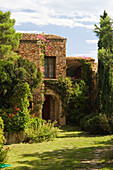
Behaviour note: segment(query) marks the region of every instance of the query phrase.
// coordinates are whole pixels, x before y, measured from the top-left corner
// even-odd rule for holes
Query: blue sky
[[[106,11],[111,18],[113,18],[113,0],[21,0],[17,1],[13,0],[0,0],[0,8],[3,12],[7,11],[11,11],[11,18],[14,18],[16,21],[15,28],[17,32],[38,33],[39,33],[45,32],[45,34],[54,34],[67,38],[67,56],[85,56],[94,58],[97,62],[97,45],[98,39],[93,31],[94,29],[94,24],[99,24],[99,19],[100,15],[102,15],[104,10],[107,10]]]

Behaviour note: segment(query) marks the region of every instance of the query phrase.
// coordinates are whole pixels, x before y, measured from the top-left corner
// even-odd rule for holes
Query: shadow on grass
[[[110,144],[113,148],[113,138],[111,138],[111,139],[107,141],[97,142],[96,143],[96,144],[100,144],[109,145],[110,147]],[[110,136],[110,135],[109,134],[109,136]]]
[[[74,133],[70,132],[72,133],[67,133],[63,135],[58,136],[57,138],[70,138],[73,137],[71,138],[76,137],[97,137],[94,135],[92,135],[87,132],[82,132],[80,131],[79,133],[79,131],[75,133],[73,132]],[[98,136],[98,135],[97,134],[97,136]]]
[[[112,164],[108,162],[107,163],[103,162],[99,162],[100,159],[101,161],[101,157],[102,156],[98,155],[98,160],[93,158],[95,158],[95,150],[99,148],[96,147],[88,147],[84,148],[77,149],[77,148],[68,149],[52,150],[47,152],[41,153],[37,152],[33,154],[25,154],[21,155],[21,160],[16,163],[21,164],[21,166],[15,167],[14,170],[30,170],[30,169],[34,170],[38,170],[43,169],[48,170],[52,169],[59,170],[65,170],[78,169],[95,169],[106,168],[106,167],[111,169],[112,167],[113,169],[113,164]],[[101,145],[101,149],[103,148]],[[29,159],[32,158],[32,160]]]
[[[113,162],[110,160],[106,160],[103,156],[105,152],[103,152],[104,149],[112,146],[112,141],[104,141],[102,142],[97,142],[94,144],[98,147],[96,147],[95,146],[82,148],[77,149],[76,147],[72,148],[65,147],[59,150],[52,150],[44,152],[36,152],[32,154],[23,154],[18,156],[20,156],[20,160],[16,162],[15,161],[16,167],[13,168],[13,166],[7,169],[18,170],[42,170],[40,169],[47,170],[53,169],[56,170],[69,170],[73,169],[77,170],[82,169],[99,169],[104,168],[109,169],[113,169]],[[75,137],[96,137],[96,136],[88,134],[90,133],[80,131],[80,130],[74,127],[68,127],[68,128],[63,126],[60,129],[62,133],[60,137],[59,135],[59,138],[65,138],[70,137],[68,138]],[[100,151],[102,152],[95,152],[97,151],[101,150]],[[103,146],[101,145],[102,143],[103,145]]]
[[[62,132],[68,132],[81,131],[81,127],[79,126],[72,126],[68,125],[64,125],[59,128],[62,130],[64,131]]]
[[[67,125],[69,126],[65,125],[67,126],[62,126],[60,127],[60,131],[61,135],[56,138],[64,138],[79,137],[98,137],[102,135],[95,135],[88,133],[90,132],[85,131],[81,131],[79,126],[71,126]],[[64,133],[63,135],[61,134]]]

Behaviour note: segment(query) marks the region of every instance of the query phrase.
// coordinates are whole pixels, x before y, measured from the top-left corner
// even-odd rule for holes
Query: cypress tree
[[[0,9],[0,59],[4,59],[3,58],[8,56],[10,53],[12,51],[18,48],[19,42],[20,37],[21,39],[21,35],[20,33],[16,33],[15,28],[14,30],[15,20],[10,18],[11,13],[10,12],[10,11],[3,13]]]
[[[94,31],[97,35],[99,37],[98,46],[98,110],[99,112],[107,114],[109,117],[113,112],[113,69],[112,71],[113,65],[113,41],[112,24],[111,19],[106,12],[105,10],[104,13],[104,14],[100,16],[100,26],[99,28],[96,24],[95,26],[95,30]]]

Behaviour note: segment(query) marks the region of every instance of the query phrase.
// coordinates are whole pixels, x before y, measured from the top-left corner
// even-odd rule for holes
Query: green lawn
[[[44,169],[49,170],[53,170],[53,169],[57,170],[86,169],[92,170],[97,169],[102,169],[106,170],[109,169],[113,169],[113,153],[112,155],[113,149],[112,151],[113,145],[113,135],[103,136],[94,136],[89,134],[85,132],[80,131],[71,127],[63,127],[60,131],[58,138],[57,138],[53,141],[39,143],[27,144],[22,143],[20,144],[13,144],[11,145],[12,149],[10,153],[9,154],[9,159],[8,163],[12,166],[6,169],[10,170],[8,169],[19,170],[39,170]]]

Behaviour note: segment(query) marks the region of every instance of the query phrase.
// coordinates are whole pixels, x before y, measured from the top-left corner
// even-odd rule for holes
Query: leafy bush
[[[2,118],[0,116],[0,134],[1,134],[4,128],[4,124]]]
[[[37,118],[30,118],[29,122],[26,125],[25,132],[26,138],[27,136],[27,141],[36,142],[41,142],[47,140],[51,140],[56,137],[57,137],[58,133],[58,129],[59,128],[55,127],[54,126],[56,122],[54,120],[53,124],[51,121],[46,122],[45,120]]]
[[[5,140],[3,133],[4,125],[2,118],[0,116],[0,144],[3,144]]]
[[[29,100],[31,101],[33,100],[32,93],[31,93],[40,83],[40,74],[37,79],[37,76],[38,72],[36,68],[36,65],[27,60],[23,59],[20,57],[16,55],[9,58],[2,60],[0,60],[0,106],[1,112],[0,110],[0,115],[4,121],[5,127],[5,131],[9,132],[10,133],[16,132],[23,131],[26,123],[29,117],[29,109],[28,111],[29,104]]]
[[[80,120],[87,114],[83,113],[79,113],[79,115],[76,109],[72,109],[74,110],[70,111],[70,115],[68,117],[68,122],[72,125],[80,125]]]
[[[4,134],[3,136],[4,124],[2,119],[0,116],[0,164],[6,163],[8,158],[7,154],[10,149],[10,147],[4,147],[4,143],[6,142],[5,139]]]
[[[85,114],[87,113],[81,113],[77,115],[76,118],[76,122],[78,122],[80,126],[80,121],[80,120],[87,115]]]
[[[2,144],[0,147],[0,164],[2,164],[6,163],[8,159],[8,155],[7,155],[10,150],[10,147],[4,147]]]
[[[111,132],[111,128],[109,124],[109,122],[105,114],[99,114],[87,120],[84,126],[84,129],[88,131],[93,134],[102,134],[103,135],[112,133]]]
[[[84,130],[84,126],[87,121],[97,115],[97,113],[92,113],[90,114],[89,114],[83,117],[80,121],[80,125],[83,130]]]
[[[113,117],[112,115],[109,119],[109,124],[111,128],[111,132],[113,135]]]
[[[29,114],[28,110],[20,110],[20,109],[12,113],[12,109],[7,109],[3,110],[0,112],[0,116],[1,114],[4,121],[4,127],[5,131],[6,131],[10,133],[24,131],[25,126],[27,122],[28,121],[30,116],[29,115]]]

